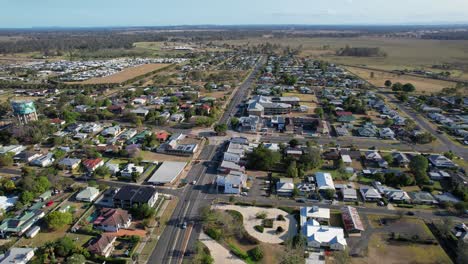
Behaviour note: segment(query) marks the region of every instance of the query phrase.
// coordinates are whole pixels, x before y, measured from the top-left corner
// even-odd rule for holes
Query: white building
[[[0,257],[0,264],[25,264],[29,262],[34,256],[34,254],[35,248],[23,248],[11,247],[5,254],[1,254]]]
[[[227,175],[218,175],[216,180],[218,188],[220,187],[224,187],[224,193],[229,194],[239,194],[242,190],[242,188],[246,186],[247,177],[244,173],[237,171],[232,171]]]
[[[334,184],[332,177],[330,173],[322,172],[317,172],[315,175],[317,186],[318,190],[333,189],[333,190],[335,189]]]

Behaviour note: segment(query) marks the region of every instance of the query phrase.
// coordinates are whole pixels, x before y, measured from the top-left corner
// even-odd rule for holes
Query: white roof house
[[[11,247],[5,254],[1,254],[0,257],[0,264],[12,264],[10,263],[19,264],[25,264],[29,262],[34,256],[34,254],[35,248],[25,248]]]
[[[80,201],[91,202],[95,200],[98,196],[99,195],[99,191],[97,188],[93,187],[86,187],[86,188],[79,192],[76,196],[76,200]]]
[[[352,163],[352,159],[351,159],[350,155],[341,155],[341,160],[342,158],[343,163],[347,164],[351,164]]]
[[[315,175],[317,186],[319,190],[331,189],[335,189],[334,184],[332,177],[330,173],[322,172],[317,172]]]
[[[289,178],[280,178],[276,185],[278,195],[287,195],[285,196],[291,195],[294,189],[294,186],[293,179]]]
[[[160,167],[156,170],[148,181],[149,183],[154,184],[164,184],[173,183],[177,177],[181,174],[187,164],[186,162],[165,161]]]
[[[142,166],[136,166],[136,165],[132,163],[128,163],[125,168],[121,171],[121,176],[126,177],[132,177],[132,175],[134,172],[138,174],[139,175],[143,173],[144,169],[144,167]]]
[[[12,197],[0,196],[0,209],[4,212],[6,211],[10,208],[14,206],[18,199],[18,197],[16,196]]]
[[[332,249],[333,250],[343,250],[347,247],[347,243],[344,237],[344,230],[340,227],[322,226],[316,220],[311,219],[302,228],[303,232],[307,239],[307,246],[315,248],[319,248],[323,247]]]
[[[378,190],[370,186],[361,186],[360,191],[361,194],[365,201],[371,201],[380,200],[382,197]]]
[[[300,222],[302,227],[308,220],[313,219],[317,221],[326,221],[328,222],[330,218],[330,209],[328,208],[322,208],[317,206],[314,206],[310,207],[301,207],[300,210]]]

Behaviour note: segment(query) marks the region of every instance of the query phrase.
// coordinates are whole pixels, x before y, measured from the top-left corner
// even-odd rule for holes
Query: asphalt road
[[[149,258],[150,263],[181,263],[186,251],[191,252],[194,244],[185,242],[196,239],[201,229],[201,225],[198,214],[200,208],[211,203],[210,199],[204,199],[214,178],[216,169],[215,164],[210,161],[205,162],[193,165],[187,176],[187,182],[197,181],[196,185],[188,185],[182,190],[178,190],[179,201],[167,225],[159,239],[156,247]],[[208,157],[211,161],[217,148],[209,145],[204,147],[202,155]],[[186,221],[191,227],[182,230],[181,226]],[[207,171],[211,173],[207,175]]]
[[[433,135],[442,142],[442,151],[446,151],[450,150],[460,157],[464,159],[468,159],[468,147],[458,145],[452,141],[444,134],[439,134],[429,123],[429,121],[422,117],[418,114],[408,107],[402,104],[392,95],[383,93],[384,96],[388,98],[391,102],[399,107],[399,109],[409,116],[421,127]]]
[[[237,90],[231,101],[228,105],[223,115],[218,122],[221,124],[228,124],[229,118],[235,114],[237,106],[242,102],[242,100],[246,99],[247,92],[250,87],[255,80],[256,75],[266,62],[266,57],[261,56],[251,73],[249,75]]]

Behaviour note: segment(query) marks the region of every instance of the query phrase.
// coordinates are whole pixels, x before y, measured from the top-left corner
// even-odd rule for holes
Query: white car
[[[247,196],[247,192],[241,192],[240,195],[243,196]]]

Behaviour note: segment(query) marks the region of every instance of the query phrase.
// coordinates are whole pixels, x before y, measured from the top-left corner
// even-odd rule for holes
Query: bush
[[[280,226],[278,226],[276,230],[276,233],[279,234],[284,232],[284,228]]]
[[[258,212],[256,215],[256,218],[259,219],[265,219],[267,217],[267,213],[263,211],[260,211],[262,212]]]
[[[282,215],[278,215],[277,218],[278,221],[285,221],[285,217]]]
[[[434,187],[432,186],[425,185],[422,187],[422,191],[428,192],[431,193],[434,191]]]
[[[205,231],[207,232],[205,233],[213,239],[219,241],[222,237],[222,231],[219,229],[213,228],[209,228]]]
[[[262,222],[263,226],[266,228],[272,228],[273,226],[273,224],[274,220],[272,219],[264,219]]]
[[[254,229],[259,232],[262,233],[264,232],[264,227],[260,225],[256,225],[255,227],[254,225]]]
[[[263,250],[259,247],[258,246],[248,251],[248,255],[250,256],[252,260],[256,261],[260,261],[264,256],[264,254]]]
[[[232,253],[242,259],[247,259],[249,256],[246,252],[236,246],[236,245],[229,243],[229,247]]]

